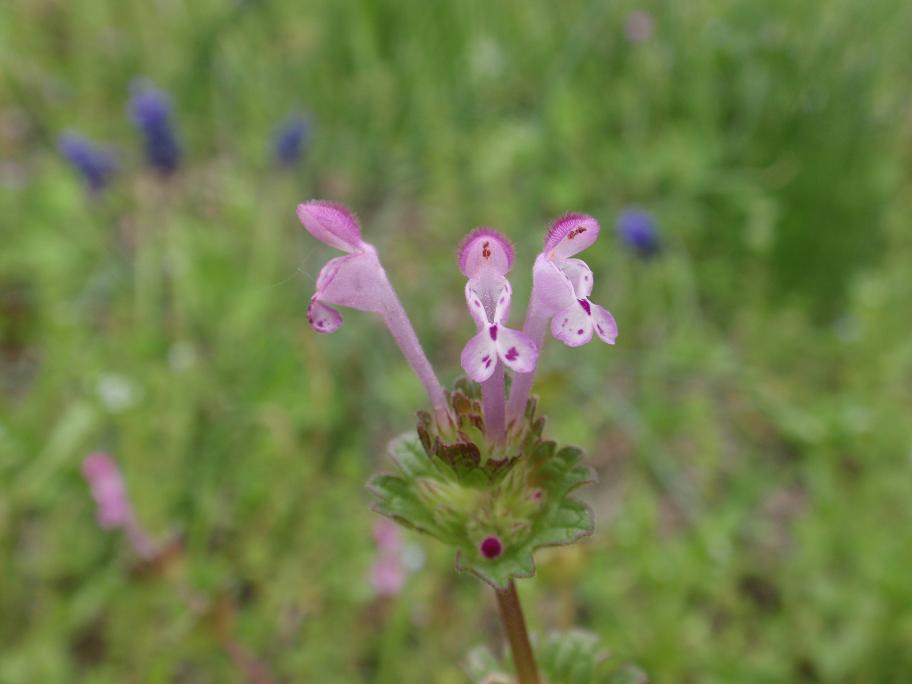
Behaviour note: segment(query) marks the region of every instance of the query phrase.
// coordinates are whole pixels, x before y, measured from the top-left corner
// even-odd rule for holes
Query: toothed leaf
[[[609,653],[600,643],[596,635],[580,630],[573,630],[568,632],[551,634],[545,639],[533,637],[533,646],[542,679],[550,684],[647,684],[648,678],[642,670],[630,664],[618,665],[609,657]],[[513,663],[506,653],[499,659],[486,647],[476,647],[470,651],[466,661],[466,672],[473,682],[502,682],[511,684],[515,681]]]

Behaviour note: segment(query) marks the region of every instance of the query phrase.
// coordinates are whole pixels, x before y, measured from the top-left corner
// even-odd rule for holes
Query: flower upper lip
[[[514,250],[512,245],[506,237],[494,229],[484,227],[475,229],[466,236],[459,248],[459,267],[463,274],[470,279],[476,277],[482,269],[489,268],[504,276],[511,270],[514,257]]]
[[[302,224],[314,237],[328,245],[345,252],[351,253],[373,249],[362,240],[360,226],[356,216],[344,206],[331,202],[320,200],[315,200],[305,203],[299,204],[297,208],[297,214]]]

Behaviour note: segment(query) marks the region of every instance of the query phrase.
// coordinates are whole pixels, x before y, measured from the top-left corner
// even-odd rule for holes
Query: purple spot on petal
[[[582,335],[584,334],[584,330],[582,329],[578,329],[577,332],[578,335]]]
[[[506,360],[513,361],[518,358],[519,354],[515,346],[509,349],[506,354]]]
[[[501,555],[503,548],[502,543],[499,538],[495,536],[491,536],[484,539],[481,544],[480,549],[483,556],[488,559],[493,559]]]
[[[487,368],[491,366],[492,360],[490,356],[491,355],[485,355],[482,359],[483,364],[484,362],[485,368]]]
[[[482,304],[479,299],[478,301],[476,298],[475,303],[474,301],[476,307],[481,308],[482,306]]]
[[[581,299],[577,301],[587,314],[591,316],[591,309],[590,302],[586,299]]]
[[[492,325],[489,329],[489,334],[492,340],[496,341],[497,337],[498,327],[497,325]]]

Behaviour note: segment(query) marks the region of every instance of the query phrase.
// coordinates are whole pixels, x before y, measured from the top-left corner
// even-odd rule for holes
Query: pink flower
[[[363,242],[356,217],[344,207],[330,202],[312,201],[298,206],[297,213],[302,224],[314,237],[328,245],[348,254],[331,260],[321,269],[317,279],[316,291],[308,309],[308,321],[317,333],[333,333],[341,326],[342,318],[337,310],[327,304],[333,304],[370,312],[381,313],[390,297],[391,286],[372,246]]]
[[[110,456],[104,453],[93,453],[84,459],[82,466],[82,472],[89,484],[92,495],[96,503],[96,516],[99,524],[103,529],[121,528],[125,527],[132,517],[132,510],[126,494],[123,480],[116,464]]]
[[[541,348],[549,323],[552,335],[569,346],[576,347],[588,343],[594,334],[607,344],[614,344],[618,333],[617,325],[611,313],[589,299],[594,285],[593,275],[587,264],[574,256],[594,243],[598,237],[601,228],[594,218],[584,214],[568,213],[553,222],[546,235],[543,251],[537,256],[533,269],[533,287],[523,331]],[[512,419],[522,414],[531,389],[534,367],[532,371],[515,377],[506,414]]]
[[[625,33],[629,42],[636,44],[643,43],[650,39],[653,34],[654,28],[654,22],[652,17],[648,12],[641,10],[637,10],[630,13],[627,17],[625,23]]]
[[[400,529],[397,524],[387,518],[379,518],[376,522],[373,528],[373,536],[378,549],[383,553],[394,554],[398,554],[403,549],[403,543]]]
[[[333,333],[342,325],[342,316],[331,304],[379,314],[423,385],[440,421],[447,418],[446,400],[441,386],[419,342],[409,319],[385,273],[374,247],[363,241],[359,224],[354,214],[343,206],[330,202],[316,200],[298,205],[297,214],[302,224],[314,238],[347,254],[328,261],[318,274],[315,291],[308,308],[308,322],[315,331],[321,333]]]
[[[527,335],[506,326],[511,304],[512,290],[506,276],[511,269],[514,255],[512,244],[500,233],[488,228],[480,228],[473,231],[464,239],[459,251],[459,267],[469,279],[465,287],[465,295],[470,314],[476,324],[477,332],[466,344],[461,354],[461,364],[469,378],[481,384],[486,435],[492,443],[501,442],[505,435],[506,420],[504,367],[519,373],[529,373],[534,369],[538,356],[538,347]]]
[[[99,525],[104,529],[120,529],[124,531],[135,553],[142,558],[151,558],[154,554],[154,544],[137,522],[125,488],[124,480],[114,459],[105,453],[97,452],[86,457],[82,463],[82,472],[89,485],[92,496],[96,504],[96,515]]]
[[[537,346],[528,336],[505,325],[510,310],[512,291],[506,276],[512,264],[513,250],[508,240],[501,234],[490,229],[476,229],[464,240],[459,257],[460,269],[469,279],[464,290],[469,311],[476,324],[478,331],[465,346],[461,355],[461,364],[468,376],[477,382],[484,382],[493,374],[498,362],[517,372],[527,373],[534,369],[538,354]]]
[[[605,309],[589,300],[593,285],[593,275],[587,264],[581,260],[571,257],[594,243],[599,233],[599,224],[594,218],[580,214],[567,214],[553,223],[546,238],[544,250],[536,260],[533,272],[533,298],[538,297],[540,311],[551,317],[551,329],[553,336],[572,348],[590,342],[594,331],[605,343],[614,344],[618,331],[613,316]]]
[[[404,587],[406,576],[406,572],[397,558],[381,556],[371,567],[370,578],[371,585],[378,595],[386,597],[392,597],[398,595]]]
[[[391,597],[398,595],[404,586],[408,572],[403,560],[403,543],[401,533],[397,525],[389,519],[383,518],[375,523],[373,533],[379,555],[371,567],[369,578],[371,586],[380,596]]]

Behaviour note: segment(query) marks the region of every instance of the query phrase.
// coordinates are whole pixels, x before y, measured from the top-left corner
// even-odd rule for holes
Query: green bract
[[[571,543],[593,532],[593,518],[588,506],[568,495],[579,486],[594,481],[593,471],[579,463],[583,452],[573,447],[557,448],[554,442],[541,439],[545,419],[535,417],[535,401],[530,401],[524,416],[510,426],[503,445],[491,445],[484,439],[484,427],[477,385],[461,382],[448,397],[455,421],[442,431],[427,414],[420,414],[417,432],[407,433],[392,441],[388,449],[399,470],[398,474],[375,476],[368,485],[378,499],[374,510],[406,526],[428,534],[457,549],[457,570],[473,573],[496,588],[505,589],[511,578],[534,575],[533,552],[539,547]],[[494,558],[482,553],[482,542],[493,537],[501,543]]]

